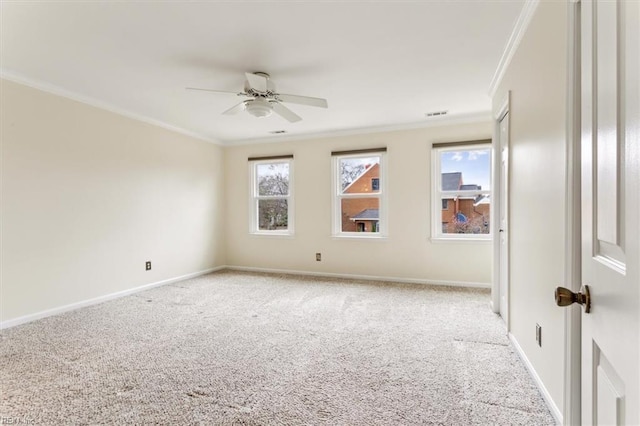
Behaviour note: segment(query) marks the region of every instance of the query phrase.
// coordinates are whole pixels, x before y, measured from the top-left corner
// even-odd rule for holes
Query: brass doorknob
[[[581,288],[581,292],[575,293],[568,289],[563,287],[557,287],[555,291],[555,298],[557,306],[568,306],[574,303],[577,303],[585,307],[585,313],[590,313],[591,304],[591,300],[589,288],[586,284]]]

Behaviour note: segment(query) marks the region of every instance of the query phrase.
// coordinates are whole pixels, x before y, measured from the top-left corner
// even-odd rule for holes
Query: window
[[[479,142],[434,144],[433,153],[433,207],[433,237],[437,239],[490,239],[491,229],[490,225],[491,211],[491,145],[489,140]]]
[[[279,235],[293,235],[293,193],[291,184],[293,176],[293,156],[274,157],[250,158],[251,184],[251,205],[250,209],[251,221],[251,232],[256,234]]]
[[[379,178],[372,178],[371,181],[371,186],[373,191],[377,191],[381,188],[379,188],[380,181],[379,183]]]
[[[332,152],[334,171],[334,203],[333,225],[334,235],[341,236],[368,237],[379,237],[384,235],[386,230],[385,215],[386,210],[385,193],[385,156],[386,148],[379,149],[336,152]]]

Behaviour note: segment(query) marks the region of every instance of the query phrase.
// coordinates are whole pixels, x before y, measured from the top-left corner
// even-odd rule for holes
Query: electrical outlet
[[[541,327],[540,325],[536,323],[536,341],[540,347],[542,346],[542,342]]]
[[[145,270],[149,271],[149,270],[153,269],[151,267],[151,261],[147,261],[145,264]]]
[[[316,253],[316,261],[321,261],[321,253]]]

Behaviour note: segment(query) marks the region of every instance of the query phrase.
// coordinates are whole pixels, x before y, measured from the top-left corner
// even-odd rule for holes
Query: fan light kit
[[[254,116],[259,118],[268,117],[274,112],[290,122],[296,122],[303,119],[281,103],[291,103],[324,108],[328,107],[326,99],[295,95],[281,94],[276,91],[275,86],[270,79],[269,74],[262,72],[256,72],[254,73],[245,73],[246,78],[243,92],[233,92],[210,89],[186,87],[189,90],[195,90],[229,94],[250,98],[243,101],[222,113],[224,115],[234,115],[243,110]]]
[[[263,99],[257,98],[259,99],[250,100],[245,102],[245,110],[250,114],[258,118],[270,116],[273,112],[272,107],[269,102]]]

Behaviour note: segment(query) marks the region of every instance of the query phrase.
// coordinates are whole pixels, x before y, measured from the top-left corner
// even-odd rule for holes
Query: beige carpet
[[[6,330],[0,334],[0,417],[31,420],[36,424],[194,424],[217,425],[453,425],[491,424],[548,426],[554,422],[539,393],[507,339],[500,319],[489,310],[489,291],[388,283],[377,283],[230,272],[219,272]]]

